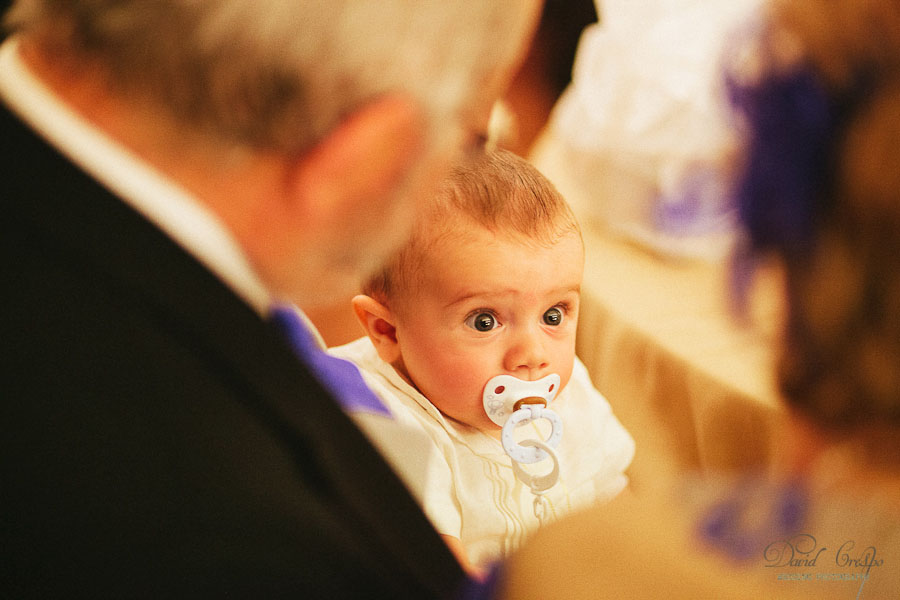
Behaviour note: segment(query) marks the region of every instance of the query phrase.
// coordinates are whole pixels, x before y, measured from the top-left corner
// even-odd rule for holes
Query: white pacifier
[[[559,477],[559,461],[554,450],[561,440],[562,424],[558,415],[547,407],[558,393],[561,381],[559,375],[552,374],[536,381],[526,381],[507,375],[500,375],[488,380],[483,392],[483,403],[485,411],[491,420],[502,427],[501,442],[504,450],[511,460],[515,476],[530,488],[535,497],[534,507],[536,515],[541,521],[546,513],[546,500],[541,495],[555,485]],[[539,419],[545,419],[551,423],[551,431],[546,440],[526,439],[520,443],[515,440],[514,432],[517,427]],[[521,464],[532,464],[547,459],[551,459],[553,466],[547,474],[535,475],[522,468]]]
[[[501,427],[505,425],[512,412],[517,409],[516,403],[531,398],[543,399],[546,407],[556,395],[560,384],[560,376],[554,373],[536,381],[525,381],[509,375],[499,375],[489,380],[485,386],[483,394],[483,402],[486,413],[493,422]]]

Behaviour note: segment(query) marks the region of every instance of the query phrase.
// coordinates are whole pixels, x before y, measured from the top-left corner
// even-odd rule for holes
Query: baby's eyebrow
[[[563,296],[567,294],[574,293],[580,295],[581,293],[581,282],[570,286],[562,286],[558,288],[551,290],[547,292],[547,296],[551,297],[556,296]]]
[[[472,291],[463,292],[455,296],[445,307],[449,308],[477,298],[482,298],[488,301],[493,301],[505,296],[516,295],[520,290],[510,289],[498,291],[496,290]]]
[[[455,306],[474,299],[483,299],[488,303],[502,299],[503,297],[514,296],[522,293],[522,290],[518,288],[511,288],[503,290],[491,290],[465,291],[455,296],[453,300],[446,304],[445,308],[451,308]],[[572,293],[580,295],[581,291],[581,282],[570,286],[562,286],[547,292],[547,297],[562,296]]]

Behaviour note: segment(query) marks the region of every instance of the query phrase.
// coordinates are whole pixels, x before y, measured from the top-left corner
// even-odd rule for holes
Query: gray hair
[[[433,124],[460,125],[460,113],[497,68],[513,60],[529,17],[528,5],[518,0],[17,0],[4,22],[10,30],[36,35],[45,47],[73,57],[99,60],[126,93],[138,93],[167,108],[180,123],[219,139],[259,148],[299,151],[313,144],[351,112],[377,96],[400,91],[421,101]]]

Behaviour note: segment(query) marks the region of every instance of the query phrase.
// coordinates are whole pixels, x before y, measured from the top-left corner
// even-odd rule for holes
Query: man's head
[[[185,186],[225,220],[272,291],[302,302],[325,302],[348,289],[407,233],[416,193],[440,172],[471,131],[482,129],[492,100],[502,91],[534,24],[539,3],[516,0],[489,2],[314,0],[18,0],[5,21],[19,35],[26,53],[66,100],[102,97],[112,102],[84,102],[78,107],[88,118]],[[216,180],[234,179],[229,190],[217,189]],[[81,84],[80,96],[66,93]],[[94,87],[86,94],[85,80]]]
[[[502,373],[526,380],[537,380],[553,372],[561,376],[563,388],[571,375],[584,255],[579,228],[570,208],[550,183],[525,161],[506,151],[487,153],[455,169],[422,212],[414,234],[381,275],[368,284],[367,294],[353,299],[356,312],[381,356],[445,414],[463,423],[487,430],[497,429],[482,410],[481,395],[486,381]]]
[[[120,93],[145,97],[170,111],[186,130],[202,129],[219,142],[300,153],[314,145],[353,112],[380,96],[403,92],[412,96],[427,114],[433,128],[458,126],[480,87],[492,79],[497,68],[508,68],[514,61],[534,8],[519,2],[460,2],[381,0],[251,0],[17,0],[5,21],[9,29],[35,36],[46,52],[58,52],[61,60],[95,61],[107,71],[110,83]]]

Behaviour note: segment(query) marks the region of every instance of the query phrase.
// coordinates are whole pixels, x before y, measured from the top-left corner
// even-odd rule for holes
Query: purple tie
[[[387,408],[365,383],[357,367],[348,361],[329,355],[320,348],[313,335],[294,308],[286,305],[276,305],[271,308],[269,318],[285,337],[300,360],[309,367],[319,381],[337,400],[346,412],[367,412],[390,417],[391,413]]]

